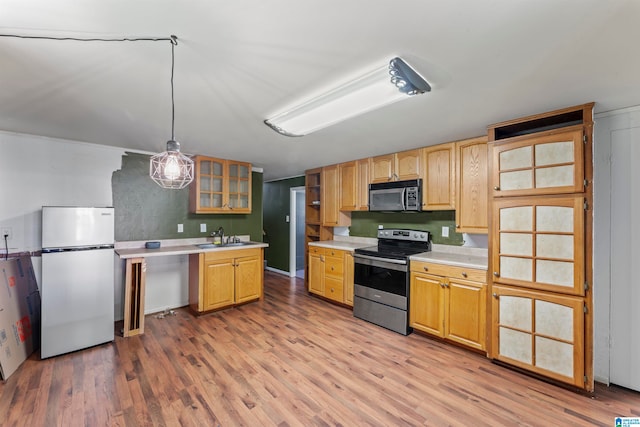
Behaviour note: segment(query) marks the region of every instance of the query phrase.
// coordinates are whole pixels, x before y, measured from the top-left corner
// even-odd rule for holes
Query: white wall
[[[36,251],[41,250],[41,206],[46,205],[94,206],[113,206],[111,174],[121,168],[124,149],[72,141],[0,131],[0,228],[11,227],[13,235],[9,243],[9,252]],[[186,305],[188,301],[188,268],[185,257],[168,257],[149,262],[145,303],[145,313]],[[121,274],[116,270],[115,302],[115,317],[118,321],[123,318]],[[37,280],[41,283],[41,257],[32,257]],[[2,241],[0,254],[4,254],[4,241]]]
[[[610,370],[611,356],[610,352],[611,328],[611,258],[611,235],[627,231],[615,227],[624,227],[624,224],[612,224],[610,200],[611,190],[611,170],[612,134],[619,130],[640,127],[640,106],[595,115],[594,138],[594,281],[593,285],[594,295],[594,374],[595,380],[606,384],[610,383]],[[628,182],[629,188],[634,188],[638,183]]]

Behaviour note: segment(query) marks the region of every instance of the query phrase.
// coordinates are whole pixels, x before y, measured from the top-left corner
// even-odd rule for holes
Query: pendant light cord
[[[175,121],[175,113],[174,90],[174,71],[175,57],[174,48],[177,44],[177,38],[175,35],[171,35],[170,41],[171,45],[171,95],[172,120],[171,123],[171,140],[175,141],[174,129]]]
[[[55,40],[68,41],[95,42],[95,41],[114,42],[121,42],[152,41],[169,41],[173,44],[177,44],[177,37],[173,35],[169,37],[137,37],[133,38],[129,37],[119,38],[91,38],[69,37],[41,36],[20,35],[12,34],[0,34],[0,37],[18,38],[27,39]]]
[[[69,41],[92,42],[100,41],[105,42],[121,42],[154,41],[169,41],[171,44],[171,105],[172,112],[171,129],[171,140],[175,142],[175,135],[174,131],[175,125],[175,113],[174,90],[174,73],[175,57],[174,48],[177,44],[177,36],[173,35],[169,37],[134,37],[112,38],[92,38],[70,37],[42,36],[23,35],[13,34],[0,34],[0,37],[27,39],[54,40],[63,41]]]

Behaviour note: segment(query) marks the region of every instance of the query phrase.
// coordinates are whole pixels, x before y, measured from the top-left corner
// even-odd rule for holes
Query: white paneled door
[[[610,204],[611,234],[610,265],[611,276],[610,377],[612,383],[640,391],[640,286],[639,277],[640,241],[640,167],[640,126],[611,131],[611,200]]]

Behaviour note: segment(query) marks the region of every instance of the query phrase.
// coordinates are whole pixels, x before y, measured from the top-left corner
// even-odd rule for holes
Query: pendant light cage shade
[[[167,151],[152,156],[150,162],[150,177],[159,185],[163,188],[172,189],[182,189],[189,185],[194,179],[194,163],[192,159],[179,152],[180,145],[177,141],[171,140],[167,142]]]

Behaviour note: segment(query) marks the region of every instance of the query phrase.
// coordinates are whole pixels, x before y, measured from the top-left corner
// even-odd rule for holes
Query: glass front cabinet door
[[[251,164],[247,163],[201,156],[196,156],[194,160],[195,164],[195,180],[190,187],[190,211],[196,213],[251,213]]]

